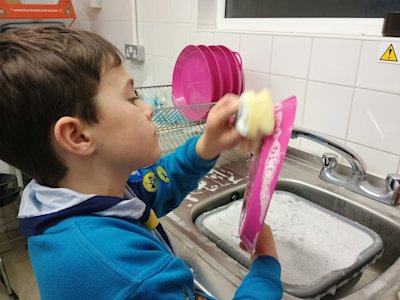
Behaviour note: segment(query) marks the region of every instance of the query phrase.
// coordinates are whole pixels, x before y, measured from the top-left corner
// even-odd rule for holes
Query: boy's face
[[[102,76],[96,101],[99,115],[99,123],[93,125],[92,129],[96,140],[96,150],[100,157],[101,161],[109,167],[119,171],[140,169],[157,161],[160,157],[160,149],[155,125],[152,121],[153,107],[136,98],[133,89],[133,81],[129,76],[122,65],[113,68]]]

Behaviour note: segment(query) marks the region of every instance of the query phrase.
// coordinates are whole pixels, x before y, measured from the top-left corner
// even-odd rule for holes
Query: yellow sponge
[[[236,123],[236,127],[242,136],[246,137],[251,140],[257,139],[261,136],[267,136],[273,133],[275,121],[274,118],[274,109],[271,95],[268,90],[265,89],[256,94],[254,91],[247,91],[241,95],[238,114]]]

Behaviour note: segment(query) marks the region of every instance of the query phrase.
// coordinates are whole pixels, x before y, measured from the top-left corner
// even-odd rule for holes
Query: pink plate
[[[234,84],[233,88],[232,93],[239,95],[242,93],[243,89],[243,83],[242,68],[240,64],[239,63],[238,59],[232,51],[226,47],[222,45],[218,45],[217,47],[218,47],[224,52],[228,59],[230,66],[231,66],[232,78]],[[236,54],[240,57],[238,53]]]
[[[241,85],[241,90],[240,94],[243,93],[243,92],[245,88],[245,78],[243,69],[242,60],[240,54],[236,52],[233,52],[234,55],[238,62],[240,67],[239,76],[239,82]]]
[[[189,45],[182,50],[178,57],[174,68],[172,82],[172,93],[175,106],[183,106],[206,103],[212,102],[215,97],[215,82],[212,76],[211,71],[206,58],[202,52],[197,46]],[[187,118],[194,121],[203,119],[208,112],[204,110],[188,109],[181,110]]]
[[[232,93],[233,91],[233,83],[232,72],[230,64],[227,56],[222,49],[216,46],[209,46],[210,51],[211,50],[215,57],[221,73],[220,76],[224,84],[224,87],[223,91],[222,96],[226,94],[227,93]]]
[[[296,96],[291,97],[274,105],[275,115],[275,127],[272,135],[264,139],[260,153],[254,156],[251,164],[240,218],[239,235],[242,241],[249,250],[253,252],[258,238],[259,233],[263,225],[268,209],[280,172],[285,156],[292,130],[295,117],[296,107]]]
[[[224,83],[222,80],[221,71],[217,62],[216,58],[213,53],[209,48],[209,47],[203,45],[199,45],[198,47],[202,52],[206,58],[211,73],[212,79],[214,83],[214,99],[212,99],[212,102],[218,101],[222,96],[223,95],[224,87]]]

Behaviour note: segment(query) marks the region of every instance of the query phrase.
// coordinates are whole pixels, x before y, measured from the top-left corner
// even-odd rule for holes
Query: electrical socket
[[[144,46],[138,45],[125,44],[125,58],[128,60],[142,62],[145,60],[145,53]]]

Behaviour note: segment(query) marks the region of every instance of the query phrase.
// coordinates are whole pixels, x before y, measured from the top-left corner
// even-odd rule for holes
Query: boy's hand
[[[278,259],[278,257],[274,240],[270,226],[266,224],[264,224],[262,229],[261,229],[260,233],[254,253],[251,256],[251,262],[252,262],[259,256],[266,255],[271,256],[277,259]],[[240,246],[243,250],[248,251],[242,242],[241,241]]]
[[[238,143],[241,138],[240,134],[235,128],[232,119],[238,112],[239,102],[239,97],[232,94],[228,94],[221,98],[210,111],[207,118],[205,133],[201,136],[196,145],[196,149],[197,153],[202,159],[207,160],[213,159],[223,151],[232,148]]]

